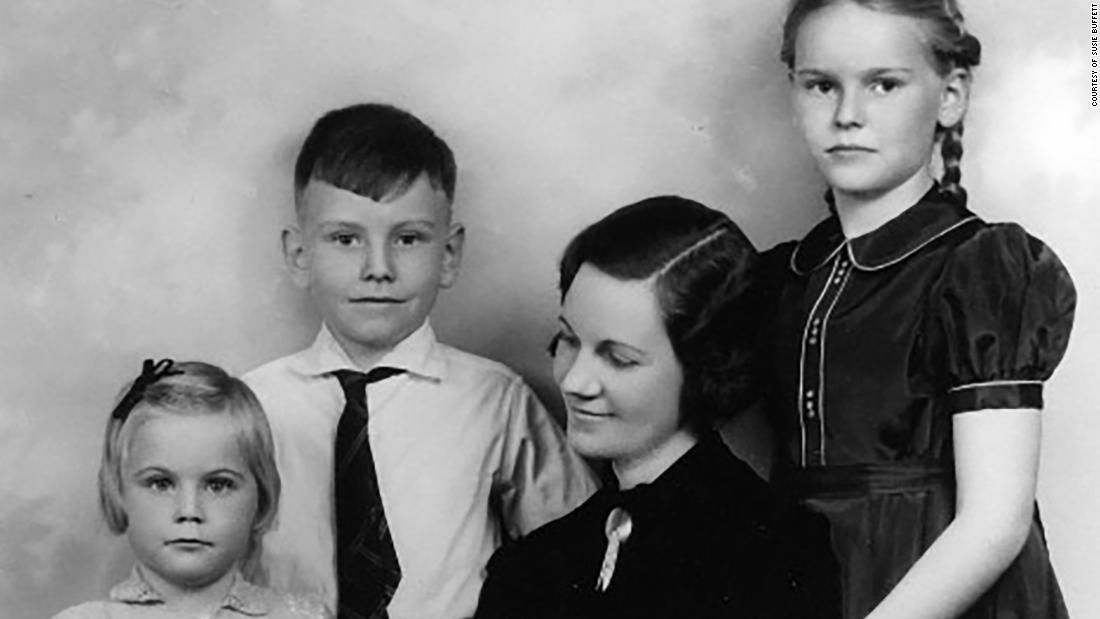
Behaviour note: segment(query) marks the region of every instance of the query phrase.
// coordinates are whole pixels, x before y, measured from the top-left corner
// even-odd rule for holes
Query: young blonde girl
[[[141,375],[129,385],[108,419],[99,476],[100,504],[111,532],[126,535],[137,561],[129,579],[111,589],[108,600],[85,603],[62,612],[57,619],[138,619],[166,617],[213,619],[259,615],[271,619],[316,619],[328,616],[317,601],[279,594],[247,582],[240,572],[257,557],[260,538],[275,517],[280,487],[268,425],[260,406],[246,384],[207,363],[145,360]]]
[[[844,618],[1065,618],[1067,614],[1050,564],[1035,501],[1043,382],[1051,375],[1067,345],[1076,297],[1070,277],[1051,250],[1015,224],[988,224],[967,209],[967,194],[961,184],[962,133],[973,68],[981,60],[978,40],[968,31],[954,0],[793,0],[786,19],[781,55],[790,70],[794,113],[811,152],[829,185],[830,217],[799,242],[779,246],[770,254],[782,284],[774,340],[775,413],[782,461],[775,478],[830,521],[833,546],[842,570]]]

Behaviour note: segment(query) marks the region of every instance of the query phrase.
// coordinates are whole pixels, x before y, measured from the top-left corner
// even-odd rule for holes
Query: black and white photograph
[[[557,0],[8,0],[0,12],[0,619],[550,619],[554,618],[907,619],[1080,619],[1100,616],[1100,469],[1090,431],[1098,425],[1092,370],[1100,354],[1100,4],[1079,0]]]

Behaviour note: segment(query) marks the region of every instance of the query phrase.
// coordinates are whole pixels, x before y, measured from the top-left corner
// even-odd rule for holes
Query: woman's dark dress
[[[837,617],[839,606],[835,564],[828,549],[827,528],[824,520],[802,512],[811,522],[788,523],[794,512],[779,510],[768,486],[726,448],[717,435],[708,435],[656,480],[624,492],[606,488],[570,514],[497,551],[490,563],[476,619],[586,618],[702,618]],[[604,523],[614,506],[627,509],[633,520],[633,532],[621,548],[613,578],[605,593],[595,589],[607,542]],[[782,534],[788,526],[799,535]]]
[[[772,337],[775,391],[772,403],[784,458],[776,477],[809,507],[829,518],[834,549],[842,570],[844,618],[861,619],[879,603],[953,519],[955,505],[952,415],[984,409],[1042,408],[1042,386],[1064,354],[1071,326],[1076,296],[1069,275],[1053,253],[1015,224],[987,224],[935,187],[918,204],[871,233],[846,242],[835,215],[817,226],[799,243],[783,244],[768,253],[771,276],[782,283],[778,301],[779,315]],[[988,593],[965,614],[966,618],[1033,619],[1067,616],[1048,557],[1038,510],[1022,553]]]

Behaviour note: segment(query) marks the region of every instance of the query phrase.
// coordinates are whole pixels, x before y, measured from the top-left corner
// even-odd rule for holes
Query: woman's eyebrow
[[[624,348],[636,354],[644,359],[648,360],[650,356],[646,351],[629,343],[611,338],[604,338],[596,346],[597,352],[608,352],[611,348],[616,347]],[[558,321],[565,330],[571,334],[574,332],[567,319],[559,314]]]

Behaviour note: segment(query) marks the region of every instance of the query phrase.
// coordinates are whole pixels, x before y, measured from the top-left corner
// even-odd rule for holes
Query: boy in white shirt
[[[272,588],[321,596],[341,617],[454,618],[473,615],[489,557],[505,538],[519,536],[572,510],[594,492],[596,483],[586,464],[567,447],[562,433],[521,378],[505,366],[437,342],[427,318],[439,290],[455,283],[461,259],[465,229],[451,217],[456,171],[452,151],[430,128],[408,113],[385,104],[363,104],[329,112],[317,121],[302,147],[295,168],[296,225],[283,230],[283,251],[293,282],[307,290],[324,323],[312,346],[257,368],[244,377],[269,415],[283,487],[278,520],[265,538],[262,565]],[[386,378],[366,385],[364,441],[375,473],[366,475],[384,512],[379,527],[395,570],[374,612],[352,609],[350,600],[379,585],[372,573],[349,573],[339,547],[334,493],[345,492],[333,480],[341,414],[364,389],[344,385],[345,370],[365,371],[386,367]]]

